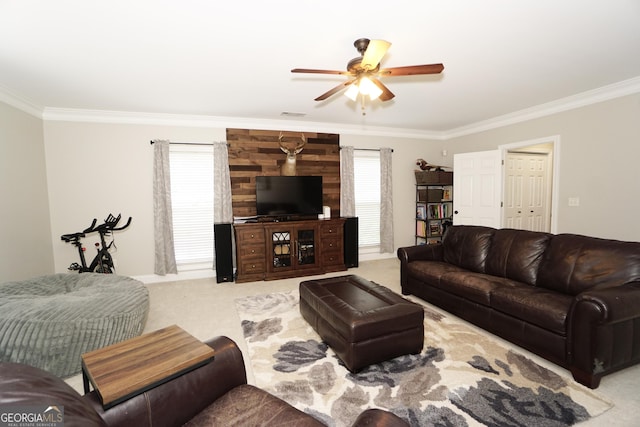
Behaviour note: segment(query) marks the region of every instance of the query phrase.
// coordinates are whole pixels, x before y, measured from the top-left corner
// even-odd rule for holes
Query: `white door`
[[[491,151],[454,154],[454,188],[453,204],[454,212],[453,221],[454,225],[481,225],[499,228],[501,223],[501,183],[502,179],[501,172],[501,154],[500,150]]]
[[[548,155],[539,153],[524,153],[510,152],[506,154],[505,165],[504,220],[504,226],[510,228],[548,232],[551,224],[547,221],[548,203]]]

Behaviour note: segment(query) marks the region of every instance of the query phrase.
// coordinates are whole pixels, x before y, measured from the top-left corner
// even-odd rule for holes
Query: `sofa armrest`
[[[437,244],[423,245],[419,245],[407,247],[400,247],[397,251],[397,256],[401,262],[400,269],[400,278],[402,293],[406,295],[410,293],[407,289],[407,272],[408,264],[413,261],[423,260],[428,261],[442,261],[444,258],[444,249],[441,243],[435,243]]]
[[[634,281],[622,285],[594,288],[581,293],[576,298],[574,312],[579,315],[587,317],[591,323],[601,324],[614,323],[640,318],[640,281]]]
[[[183,425],[228,391],[242,384],[246,384],[246,373],[242,353],[234,341],[226,337],[217,337],[205,342],[214,349],[214,359],[208,363],[106,410],[102,406],[97,393],[93,391],[83,396],[100,415],[109,426],[155,427]]]
[[[397,256],[402,263],[406,263],[418,260],[437,261],[442,261],[444,253],[442,243],[437,243],[435,244],[410,246],[398,248],[397,252]]]
[[[640,321],[640,280],[621,285],[591,289],[580,294],[576,298],[568,319],[568,348],[570,365],[574,376],[593,377],[592,385],[597,387],[601,376],[640,361],[640,351],[633,345],[638,336],[633,335]]]

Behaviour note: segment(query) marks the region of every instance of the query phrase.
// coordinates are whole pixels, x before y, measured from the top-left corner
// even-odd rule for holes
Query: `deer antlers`
[[[301,141],[296,144],[295,148],[291,149],[284,144],[283,139],[284,136],[282,130],[278,138],[280,149],[289,156],[294,156],[302,151],[307,142],[305,135],[301,132]]]

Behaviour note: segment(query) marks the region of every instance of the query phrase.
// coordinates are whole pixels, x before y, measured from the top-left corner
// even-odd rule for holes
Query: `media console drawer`
[[[265,238],[264,227],[260,224],[238,224],[234,225],[236,244],[236,259],[237,265],[236,278],[236,282],[249,281],[259,281],[264,279],[264,274],[266,270],[265,251]]]

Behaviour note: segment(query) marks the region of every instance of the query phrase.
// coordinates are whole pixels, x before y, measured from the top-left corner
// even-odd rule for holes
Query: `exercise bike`
[[[120,213],[116,218],[110,213],[103,224],[96,226],[97,220],[94,218],[91,225],[81,232],[66,234],[61,236],[61,240],[73,244],[77,248],[81,263],[73,262],[67,270],[82,272],[92,272],[108,274],[113,274],[115,270],[113,259],[109,251],[114,244],[114,238],[107,245],[105,237],[112,235],[112,231],[118,231],[126,229],[133,219],[129,217],[125,225],[117,227],[121,217]],[[96,231],[100,237],[100,243],[95,243],[97,254],[88,266],[85,257],[86,248],[82,245],[81,238]]]

